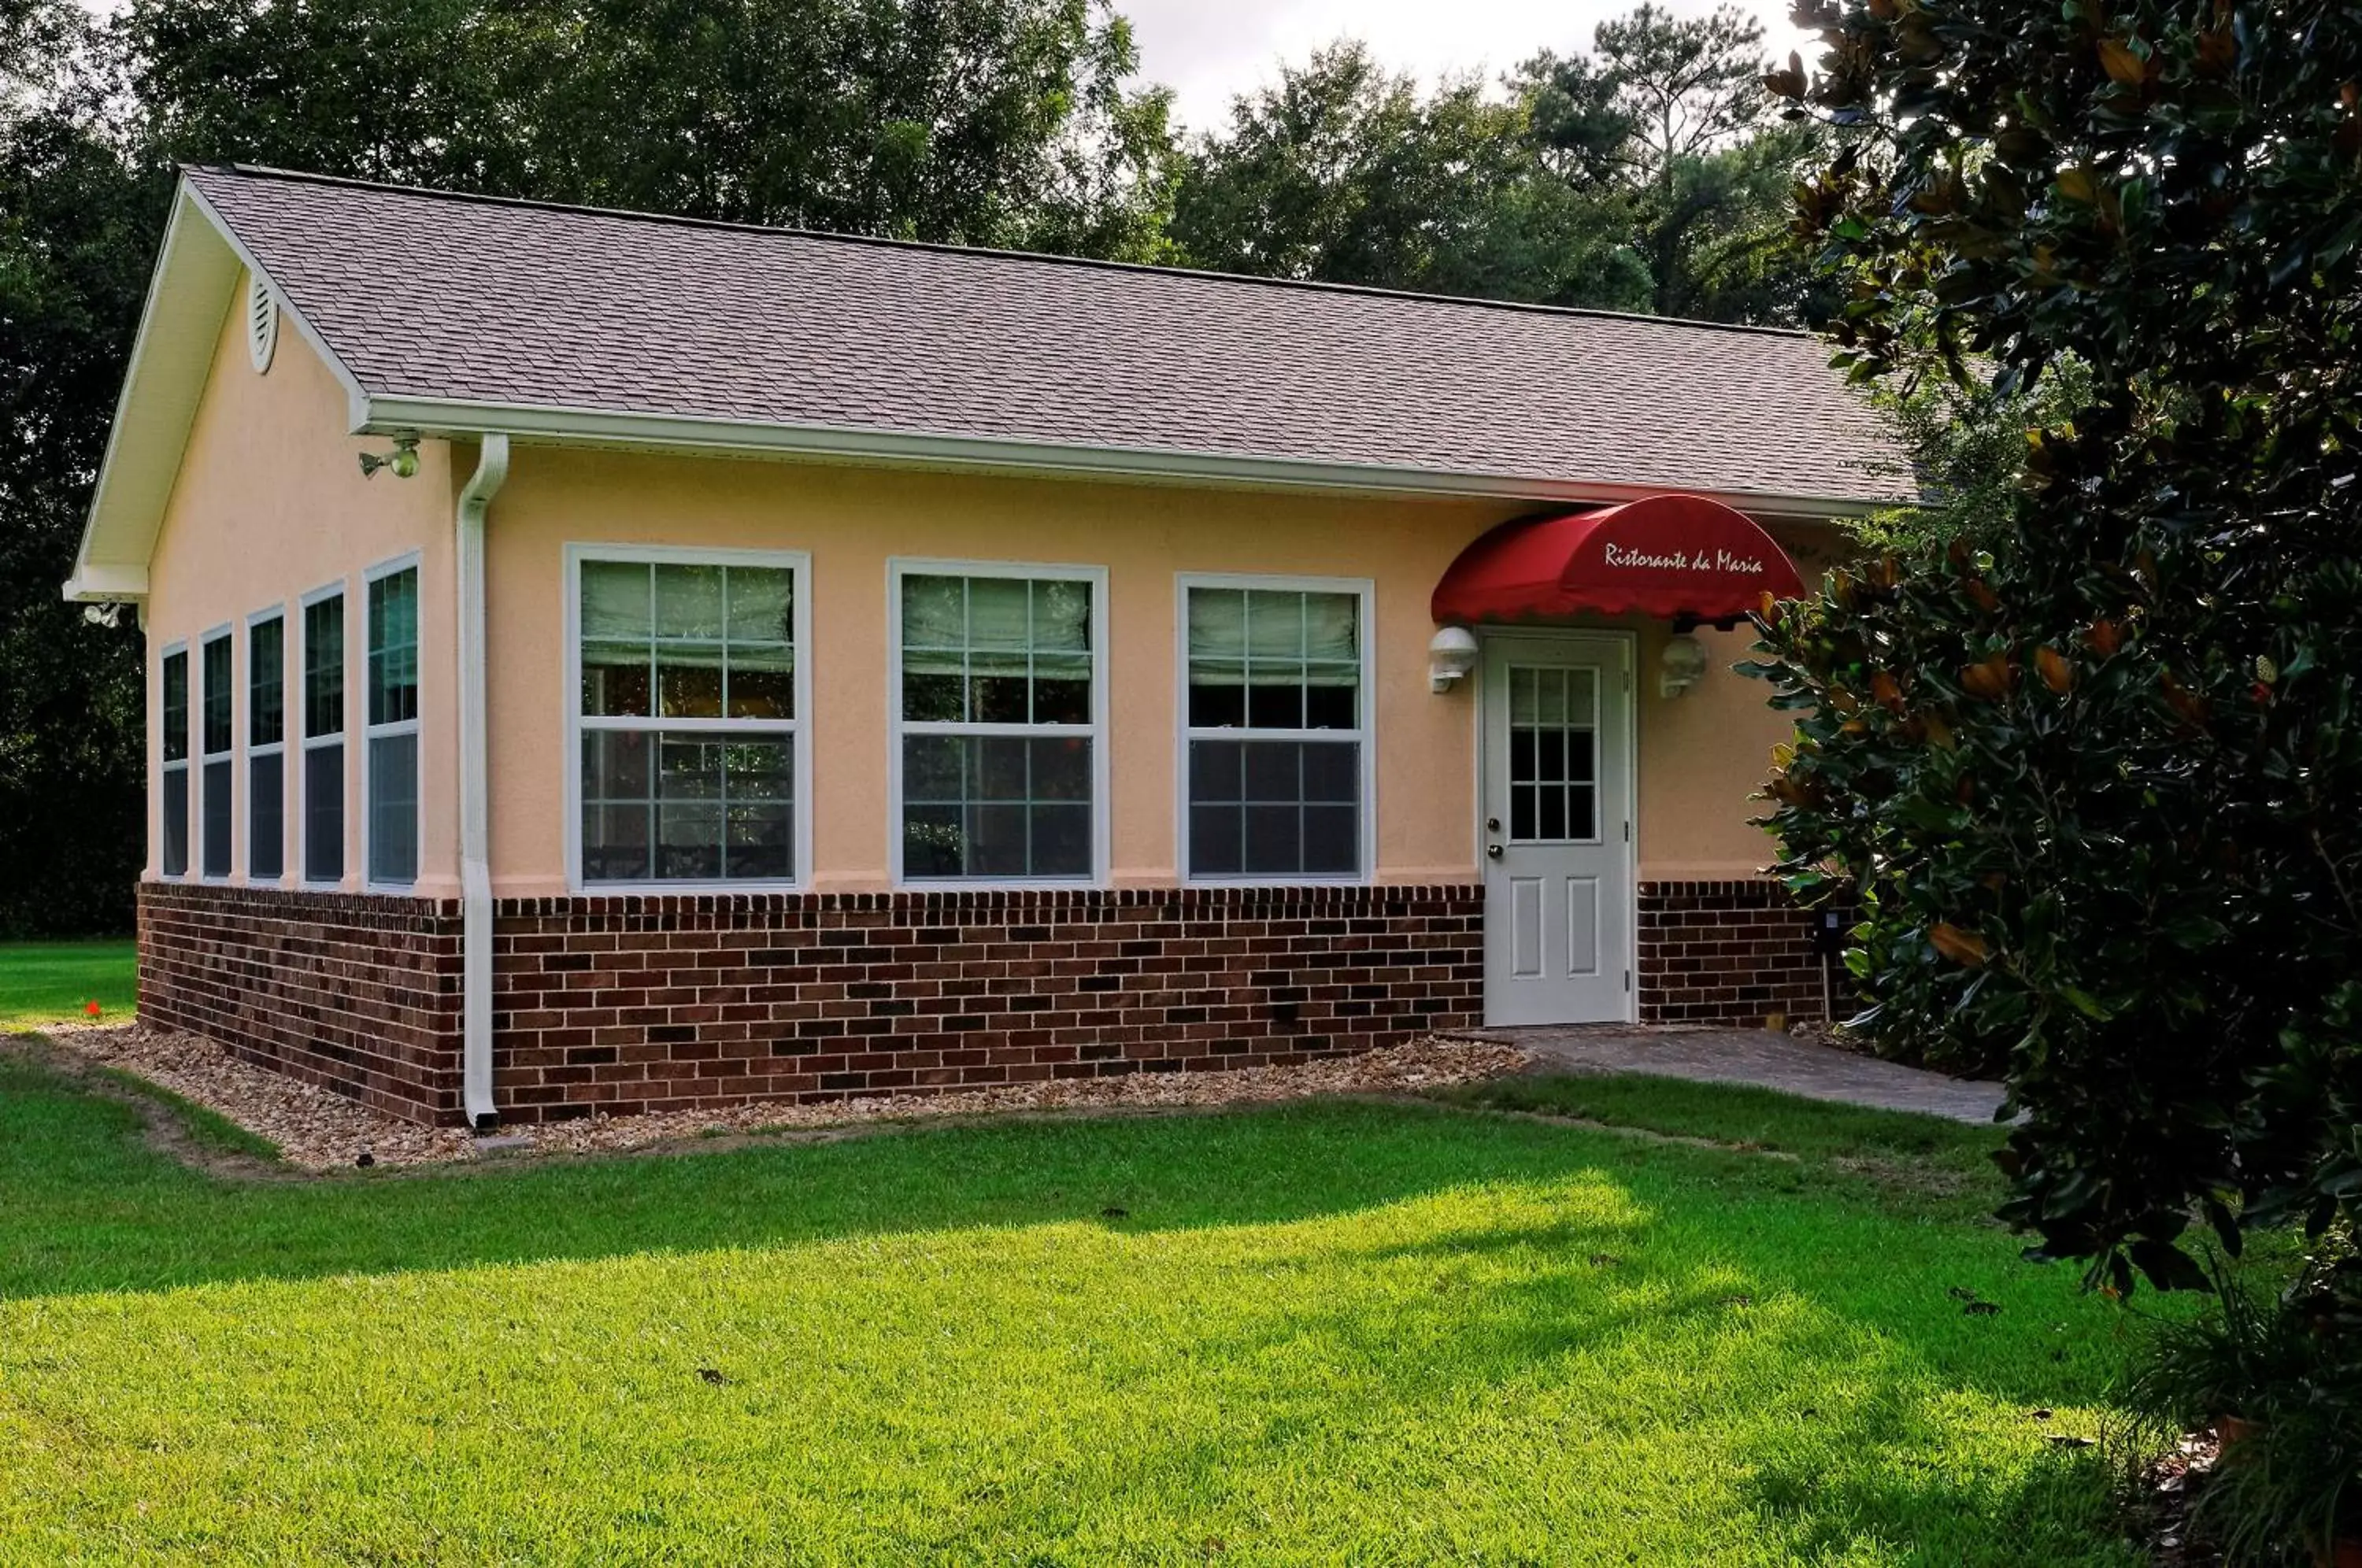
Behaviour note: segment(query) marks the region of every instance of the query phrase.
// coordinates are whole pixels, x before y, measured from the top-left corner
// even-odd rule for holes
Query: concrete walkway
[[[1698,1081],[1752,1085],[1812,1099],[1939,1116],[1964,1122],[1990,1124],[2004,1096],[2000,1085],[1963,1080],[1760,1030],[1665,1026],[1584,1025],[1467,1031],[1467,1037],[1517,1044],[1541,1058],[1541,1071],[1600,1074],[1634,1073]]]

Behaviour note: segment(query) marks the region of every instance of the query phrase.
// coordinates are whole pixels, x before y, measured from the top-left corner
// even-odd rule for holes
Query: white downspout
[[[488,433],[482,437],[477,467],[459,495],[457,509],[459,679],[460,845],[462,881],[463,1033],[463,1106],[468,1126],[481,1134],[497,1127],[492,1078],[492,992],[493,902],[489,868],[487,682],[487,626],[484,556],[487,507],[507,477],[511,445],[505,433]]]

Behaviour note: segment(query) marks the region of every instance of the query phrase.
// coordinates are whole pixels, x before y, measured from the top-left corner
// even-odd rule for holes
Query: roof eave
[[[1772,490],[1551,478],[1405,467],[1328,462],[1187,450],[1072,445],[1015,438],[737,421],[718,418],[381,394],[370,397],[358,432],[469,438],[498,432],[526,442],[720,453],[1142,481],[1387,495],[1407,498],[1463,498],[1575,504],[1614,503],[1679,489],[1703,494],[1755,515],[1807,520],[1856,518],[1901,502],[1892,497],[1814,495]]]
[[[70,602],[142,602],[148,595],[148,566],[213,364],[224,322],[234,304],[241,269],[270,283],[267,274],[217,212],[183,179],[178,188],[146,296],[72,572],[61,591]],[[357,426],[367,415],[367,400],[359,383],[311,325],[273,284],[279,308],[347,390],[348,415]]]

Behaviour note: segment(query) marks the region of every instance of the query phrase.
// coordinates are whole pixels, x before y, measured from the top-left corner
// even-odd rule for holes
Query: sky
[[[1383,62],[1430,81],[1447,72],[1476,68],[1494,78],[1545,47],[1562,54],[1587,49],[1597,22],[1632,8],[1639,0],[1117,0],[1117,8],[1131,19],[1142,57],[1142,75],[1176,90],[1176,118],[1190,130],[1209,129],[1225,121],[1231,97],[1275,81],[1279,61],[1296,62],[1341,36],[1359,36]],[[1743,8],[1759,15],[1766,31],[1767,53],[1783,57],[1805,39],[1787,21],[1788,0],[1738,0]],[[1669,0],[1666,7],[1683,16],[1711,10],[1711,0]]]

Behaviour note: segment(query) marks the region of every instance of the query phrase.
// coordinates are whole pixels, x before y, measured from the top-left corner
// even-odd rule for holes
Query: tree
[[[1278,85],[1234,99],[1226,134],[1203,138],[1192,150],[1175,205],[1174,236],[1180,252],[1194,264],[1244,273],[1556,303],[1636,306],[1645,303],[1644,282],[1609,215],[1577,200],[1562,184],[1540,177],[1526,144],[1522,107],[1490,101],[1475,77],[1448,80],[1425,97],[1411,78],[1385,71],[1360,42],[1345,39],[1282,72]]]
[[[88,68],[101,39],[89,17],[73,0],[37,0],[0,7],[0,936],[126,929],[140,856],[143,758],[139,638],[136,626],[95,627],[59,597],[97,465],[152,246],[153,193],[127,169],[106,131]]]
[[[276,0],[141,0],[107,24],[71,0],[0,0],[0,935],[124,930],[142,848],[142,679],[137,627],[96,627],[60,600],[101,457],[179,160],[243,160],[352,176],[764,223],[1152,259],[1162,257],[1173,174],[1164,93],[1126,86],[1136,60],[1128,26],[1094,0],[752,0],[725,7],[686,0],[380,0],[343,6]]]
[[[1769,624],[1765,673],[1801,722],[1793,755],[1770,786],[1789,881],[1812,895],[1840,871],[1870,898],[1860,970],[1877,999],[1879,1031],[2008,1052],[2014,1194],[2004,1214],[2114,1286],[2202,1284],[2185,1246],[2195,1214],[2235,1253],[2244,1228],[2297,1219],[2330,1241],[2330,1297],[2304,1308],[2345,1343],[2349,1393],[2362,1329],[2351,1243],[2362,1173],[2362,570],[2355,548],[2362,510],[2362,10],[2346,0],[2164,0],[2106,13],[2075,0],[2058,11],[1973,0],[1936,11],[1883,1],[1813,14],[1830,46],[1817,76],[1793,61],[1772,82],[1793,103],[1860,131],[1800,194],[1800,223],[1847,283],[1838,359],[1864,380],[1893,373],[1922,345],[1996,396],[2016,395],[2072,360],[2090,377],[2077,406],[2030,438],[2025,485],[1981,539],[1925,547],[1848,574]]]
[[[2090,377],[2082,366],[2069,359],[2056,363],[2036,388],[2001,397],[1976,384],[1956,381],[1938,365],[1923,363],[1875,380],[1860,389],[1905,455],[1906,471],[1894,476],[1917,492],[1911,503],[1877,512],[1851,525],[1856,543],[1865,553],[1909,552],[1961,539],[1980,548],[1990,535],[2007,525],[2025,476],[2028,432],[2071,420],[2090,398]]]
[[[1138,59],[1129,26],[1100,0],[377,0],[366,6],[315,6],[285,0],[135,0],[120,42],[144,140],[156,156],[190,160],[236,159],[370,178],[762,224],[988,245],[1052,244],[1148,260],[1158,253],[1170,180],[1164,93],[1123,87]]]
[[[1594,54],[1562,57],[1545,51],[1524,63],[1510,83],[1528,108],[1533,138],[1547,167],[1577,189],[1613,196],[1621,206],[1651,281],[1649,306],[1655,314],[1760,321],[1801,320],[1811,311],[1810,270],[1787,243],[1784,199],[1795,172],[1820,142],[1812,127],[1769,121],[1762,31],[1754,19],[1727,6],[1702,17],[1677,18],[1650,3],[1598,27]]]

